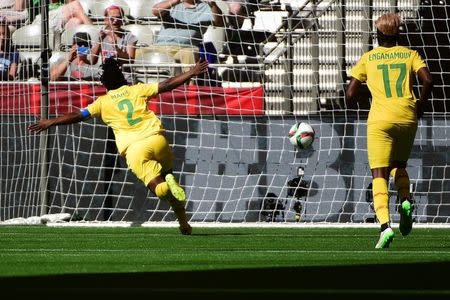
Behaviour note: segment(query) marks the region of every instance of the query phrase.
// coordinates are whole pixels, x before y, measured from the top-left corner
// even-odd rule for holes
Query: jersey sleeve
[[[154,83],[150,84],[138,84],[134,87],[139,90],[137,92],[141,95],[145,97],[150,97],[154,96],[158,94],[159,84],[160,83]]]
[[[92,103],[88,105],[85,109],[87,109],[90,114],[91,117],[100,117],[101,113],[101,97],[100,97]]]
[[[129,46],[131,45],[132,46],[136,44],[138,40],[138,38],[134,35],[130,33],[129,34],[127,37],[126,45]]]
[[[350,75],[356,79],[362,82],[365,82],[367,79],[366,57],[366,54],[364,54],[357,63],[351,70]]]
[[[425,63],[417,51],[413,51],[412,60],[412,68],[415,73],[417,73],[417,71],[424,67],[426,67],[426,65]]]

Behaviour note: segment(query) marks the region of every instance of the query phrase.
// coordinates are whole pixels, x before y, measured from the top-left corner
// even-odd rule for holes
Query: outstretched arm
[[[158,93],[161,93],[172,90],[175,88],[191,79],[192,77],[197,76],[207,71],[208,69],[208,62],[206,61],[198,61],[194,67],[193,67],[188,71],[176,76],[170,78],[164,81],[159,83],[158,89]]]
[[[27,128],[32,132],[38,133],[52,126],[77,123],[83,120],[84,118],[81,112],[77,111],[79,112],[72,112],[62,116],[56,118],[46,119],[42,119],[36,123],[32,124]]]

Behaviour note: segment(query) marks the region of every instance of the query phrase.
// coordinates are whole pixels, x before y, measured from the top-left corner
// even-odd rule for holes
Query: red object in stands
[[[171,114],[196,115],[264,115],[263,87],[249,88],[228,88],[204,86],[186,85],[178,88],[172,91],[163,93],[149,100],[149,108],[158,114]]]
[[[187,115],[264,115],[263,87],[247,88],[228,88],[188,85],[164,93],[150,99],[148,107],[157,114],[170,115],[176,114]],[[59,115],[85,107],[99,96],[106,94],[105,87],[88,84],[58,84],[50,84],[49,91],[49,113]],[[32,83],[9,83],[0,85],[0,114],[15,114],[40,115],[41,105],[40,84]]]

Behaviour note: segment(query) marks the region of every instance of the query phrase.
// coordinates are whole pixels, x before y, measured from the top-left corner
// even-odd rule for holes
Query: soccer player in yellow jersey
[[[106,60],[103,66],[103,73],[100,79],[107,90],[107,94],[98,98],[91,104],[79,111],[70,113],[56,118],[48,119],[43,119],[36,123],[29,126],[29,130],[38,133],[52,126],[79,122],[90,117],[97,117],[102,119],[104,123],[113,129],[118,150],[121,156],[125,158],[129,169],[158,197],[169,202],[178,218],[181,233],[187,235],[191,234],[192,229],[188,223],[184,206],[185,202],[185,192],[179,184],[172,173],[173,155],[170,147],[164,135],[164,129],[161,122],[153,112],[147,108],[147,102],[149,98],[163,92],[169,91],[188,81],[193,77],[201,74],[207,71],[209,64],[205,61],[201,61],[188,71],[159,83],[128,85],[116,60],[112,58]]]
[[[381,16],[376,22],[377,36],[379,47],[365,53],[351,71],[351,79],[346,94],[348,101],[354,100],[362,82],[366,82],[372,96],[372,101],[367,123],[367,144],[369,165],[372,172],[373,182],[372,186],[375,212],[381,227],[380,237],[375,248],[388,248],[394,237],[394,233],[390,226],[388,187],[389,176],[394,177],[394,183],[398,192],[400,220],[399,230],[403,236],[408,235],[412,228],[412,219],[413,205],[409,189],[410,182],[406,169],[407,162],[412,148],[417,128],[417,119],[423,115],[424,108],[432,89],[432,77],[423,60],[417,52],[397,45],[399,34],[400,18],[398,14],[390,13]],[[419,100],[416,100],[412,90],[412,81],[414,74],[417,74],[422,85]]]

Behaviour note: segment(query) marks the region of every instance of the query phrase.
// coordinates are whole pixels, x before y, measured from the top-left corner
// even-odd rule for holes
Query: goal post
[[[215,26],[203,27],[189,46],[211,62],[208,74],[188,84],[149,100],[149,106],[161,119],[175,155],[174,173],[187,192],[187,215],[193,223],[240,224],[250,225],[263,222],[267,226],[328,223],[338,226],[345,224],[370,224],[375,222],[371,194],[371,176],[367,161],[366,119],[370,105],[370,94],[363,88],[358,106],[346,107],[344,96],[349,71],[363,52],[377,46],[373,23],[381,14],[397,10],[405,21],[401,37],[402,43],[418,51],[426,61],[436,82],[429,110],[420,122],[408,167],[416,209],[413,216],[416,223],[448,224],[450,214],[450,178],[449,155],[450,107],[447,100],[449,71],[448,13],[450,6],[434,0],[426,4],[418,0],[378,1],[353,0],[305,1],[250,1],[247,7],[238,13],[225,1],[216,1],[226,20],[226,27]],[[78,1],[92,23],[56,31],[50,25],[48,34],[41,30],[50,42],[48,48],[35,41],[35,21],[31,19],[17,26],[11,38],[20,54],[19,71],[14,81],[1,82],[0,90],[0,223],[7,224],[13,219],[45,216],[42,222],[63,220],[71,222],[114,222],[158,224],[175,221],[175,216],[167,203],[159,200],[129,171],[123,158],[118,155],[112,131],[99,120],[93,119],[67,126],[51,127],[45,134],[35,135],[27,132],[27,126],[46,115],[56,116],[85,107],[106,92],[97,79],[64,81],[62,77],[48,82],[48,101],[45,101],[45,61],[40,55],[51,50],[50,69],[66,61],[76,32],[88,32],[94,44],[105,24],[104,9],[113,4],[122,7],[125,15],[122,26],[136,37],[135,59],[123,63],[123,69],[132,82],[159,82],[186,69],[190,64],[170,47],[160,45],[162,28],[178,29],[180,24],[168,24],[169,19],[159,19],[151,13],[158,1],[109,0]],[[310,149],[296,150],[289,142],[288,131],[297,122],[308,122],[315,129],[315,140]],[[395,194],[391,183],[390,210],[393,223],[398,222]],[[95,66],[101,65],[103,52]]]

